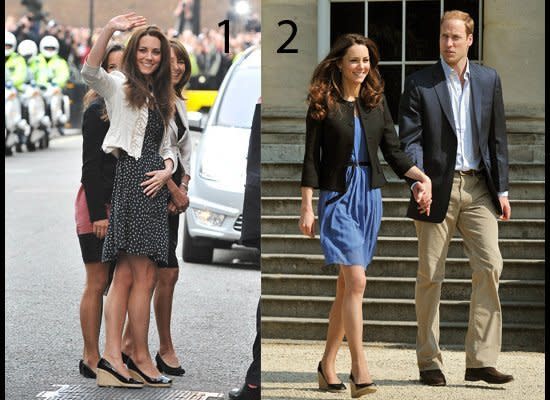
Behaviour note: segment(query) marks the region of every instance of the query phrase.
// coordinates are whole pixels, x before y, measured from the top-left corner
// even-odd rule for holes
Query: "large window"
[[[483,0],[359,0],[355,1],[319,0],[318,25],[318,59],[322,59],[328,52],[333,41],[340,35],[346,33],[361,33],[375,41],[379,48],[381,60],[379,68],[385,83],[386,96],[395,123],[397,123],[399,99],[404,87],[405,78],[413,72],[436,62],[439,58],[439,22],[444,11],[456,9],[468,12],[475,21],[474,41],[469,51],[469,59],[474,62],[482,63],[482,18]],[[328,30],[320,27],[330,26]]]

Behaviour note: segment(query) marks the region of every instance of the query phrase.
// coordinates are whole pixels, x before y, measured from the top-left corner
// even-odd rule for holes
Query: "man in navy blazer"
[[[428,216],[411,197],[407,215],[414,219],[418,240],[418,253],[419,261],[415,291],[415,301],[417,321],[417,358],[421,383],[439,387],[446,384],[439,342],[439,304],[448,246],[456,230],[460,232],[472,271],[472,290],[468,328],[465,341],[466,361],[465,380],[501,384],[513,380],[513,376],[502,374],[494,368],[501,348],[502,322],[498,285],[503,263],[498,244],[498,217],[507,221],[512,213],[508,199],[508,156],[504,108],[500,78],[494,69],[468,62],[467,52],[473,41],[474,21],[467,13],[455,10],[445,12],[440,23],[440,61],[407,77],[399,108],[400,143],[407,156],[432,179],[432,202]],[[422,188],[422,183],[411,181],[413,192]]]

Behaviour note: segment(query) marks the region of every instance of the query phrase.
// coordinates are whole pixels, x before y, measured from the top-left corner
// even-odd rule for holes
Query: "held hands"
[[[413,196],[415,200],[418,204],[418,209],[421,214],[425,213],[428,217],[430,214],[430,209],[432,201],[432,190],[431,181],[427,176],[426,179],[422,181],[418,181],[413,188]]]
[[[106,235],[107,230],[108,226],[108,219],[104,219],[102,220],[94,221],[92,224],[93,233],[100,239],[103,239]]]
[[[130,13],[121,15],[114,17],[109,21],[108,26],[114,30],[123,31],[127,31],[137,27],[145,25],[147,21],[145,17],[136,15],[135,11]]]
[[[314,214],[312,210],[302,210],[299,222],[299,228],[301,232],[305,235],[311,237],[309,238],[314,238],[315,234],[315,219]]]
[[[155,197],[162,187],[166,184],[167,180],[171,178],[171,171],[168,169],[161,170],[157,170],[148,172],[145,174],[151,178],[144,181],[139,185],[144,187],[144,195],[151,197]]]

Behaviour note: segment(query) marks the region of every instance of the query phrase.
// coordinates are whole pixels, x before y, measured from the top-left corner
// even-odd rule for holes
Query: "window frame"
[[[431,65],[438,61],[438,59],[420,61],[406,60],[406,10],[407,3],[429,1],[434,0],[318,0],[318,5],[317,24],[318,28],[317,33],[318,44],[317,49],[317,58],[319,63],[330,50],[330,16],[331,4],[345,2],[364,3],[364,19],[365,23],[363,35],[368,36],[368,28],[369,24],[368,13],[368,3],[395,2],[401,1],[402,5],[402,37],[401,60],[397,61],[387,61],[381,60],[379,66],[401,66],[401,93],[404,89],[406,67],[412,65]],[[477,57],[469,61],[483,65],[483,10],[484,0],[479,0],[478,22],[476,24],[478,31],[478,52]],[[440,17],[444,14],[445,0],[439,0],[440,4]],[[328,27],[328,29],[321,29],[318,27]]]

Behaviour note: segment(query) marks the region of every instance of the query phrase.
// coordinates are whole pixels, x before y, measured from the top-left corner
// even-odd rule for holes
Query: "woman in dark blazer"
[[[75,218],[81,251],[86,270],[86,281],[80,305],[80,318],[84,344],[83,357],[80,361],[79,366],[80,373],[87,378],[96,378],[96,367],[100,357],[98,344],[103,304],[103,294],[108,285],[110,272],[109,264],[101,262],[103,244],[108,225],[108,216],[115,172],[116,158],[110,154],[104,153],[101,147],[104,138],[110,124],[107,116],[103,99],[94,91],[90,90],[83,99],[85,108],[82,127],[83,142],[82,157],[83,162],[81,184],[75,204]],[[124,49],[119,43],[108,48],[101,66],[109,72],[120,68]]]
[[[376,152],[380,148],[387,162],[400,178],[406,176],[419,182],[414,187],[415,198],[423,212],[428,212],[431,200],[431,181],[402,151],[383,93],[383,82],[377,68],[379,57],[375,42],[361,35],[347,34],[337,39],[329,53],[314,71],[308,96],[309,106],[306,122],[306,142],[301,184],[302,198],[299,228],[306,236],[315,237],[315,219],[312,204],[313,189],[320,189],[318,210],[321,244],[327,265],[339,265],[336,294],[330,313],[325,352],[318,366],[319,389],[331,391],[342,391],[347,388],[337,377],[335,367],[337,353],[345,333],[352,360],[350,380],[352,398],[377,391],[368,369],[362,346],[363,329],[362,301],[366,283],[366,270],[374,254],[382,213],[382,202],[380,188],[386,181]]]

